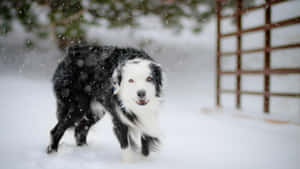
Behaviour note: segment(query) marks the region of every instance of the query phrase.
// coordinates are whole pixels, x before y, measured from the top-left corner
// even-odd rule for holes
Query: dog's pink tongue
[[[147,102],[144,100],[139,100],[140,105],[141,104],[145,104]]]

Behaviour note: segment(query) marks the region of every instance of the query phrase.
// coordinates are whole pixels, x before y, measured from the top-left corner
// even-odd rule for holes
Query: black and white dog
[[[73,46],[68,49],[66,57],[58,66],[53,77],[54,90],[57,102],[57,116],[58,122],[50,132],[51,138],[51,142],[47,149],[48,154],[57,151],[60,140],[66,130],[71,127],[75,127],[75,138],[78,146],[86,144],[86,139],[89,129],[98,121],[103,117],[106,112],[110,113],[112,117],[113,129],[122,149],[122,156],[123,160],[128,161],[132,160],[134,154],[140,153],[144,156],[148,156],[150,152],[156,150],[160,142],[160,129],[158,119],[158,113],[161,102],[163,82],[163,76],[161,68],[149,55],[142,51],[131,48],[120,48],[108,46],[94,46],[87,45],[83,46]]]

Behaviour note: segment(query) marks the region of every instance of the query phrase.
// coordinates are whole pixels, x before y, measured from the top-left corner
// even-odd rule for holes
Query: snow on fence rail
[[[217,106],[221,106],[220,93],[236,93],[236,108],[240,109],[241,105],[241,94],[254,95],[260,95],[264,96],[264,107],[263,109],[265,113],[269,113],[270,108],[270,96],[295,97],[300,99],[300,93],[270,92],[270,76],[273,74],[300,74],[300,68],[271,68],[270,63],[271,52],[277,50],[287,49],[292,48],[300,48],[300,43],[288,44],[277,46],[271,46],[271,29],[292,25],[300,23],[300,16],[276,22],[271,22],[271,11],[272,5],[288,1],[289,0],[266,0],[263,4],[247,8],[242,8],[243,0],[237,0],[236,10],[234,14],[225,15],[221,15],[222,5],[226,0],[216,0],[217,14],[217,37],[216,60],[216,102]],[[264,74],[264,92],[256,91],[249,91],[241,90],[241,78],[242,74]],[[242,54],[251,53],[255,53],[258,52],[264,52],[264,70],[248,70],[242,69],[241,64],[242,58]],[[264,48],[257,48],[245,50],[242,50],[242,40],[241,42],[242,35],[251,32],[261,31],[264,30],[264,35],[265,39]],[[249,12],[263,8],[265,9],[265,24],[263,25],[246,29],[242,29],[242,15]],[[221,39],[226,37],[230,37],[235,35],[237,38],[237,50],[230,52],[221,52]],[[221,70],[221,57],[228,56],[230,55],[236,55],[237,62],[235,71],[227,71]],[[221,20],[229,17],[235,17],[237,30],[236,32],[224,33],[223,35],[221,32]],[[220,79],[222,75],[236,75],[236,90],[221,89],[221,81]]]

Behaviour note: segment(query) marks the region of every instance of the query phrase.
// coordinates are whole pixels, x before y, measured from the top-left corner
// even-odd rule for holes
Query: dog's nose
[[[137,93],[137,94],[140,98],[144,98],[146,95],[146,91],[144,90],[139,90]]]

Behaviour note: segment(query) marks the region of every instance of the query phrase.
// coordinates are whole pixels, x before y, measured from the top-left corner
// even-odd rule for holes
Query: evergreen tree
[[[8,32],[12,31],[13,27],[12,21],[17,20],[20,22],[26,31],[32,32],[41,38],[47,38],[50,34],[56,42],[59,48],[63,49],[71,43],[80,43],[86,40],[85,39],[86,29],[88,25],[99,25],[100,28],[99,20],[106,20],[110,27],[119,27],[130,26],[135,27],[139,25],[138,20],[140,16],[154,15],[160,18],[164,26],[180,31],[184,27],[181,22],[182,18],[188,18],[194,21],[195,24],[192,31],[196,32],[196,33],[201,31],[201,26],[211,18],[215,13],[215,0],[0,0],[0,35],[5,35],[9,36]],[[34,9],[38,6],[42,6],[48,13],[47,22],[43,21],[39,18],[39,13]],[[235,8],[235,0],[227,0],[224,7]],[[253,2],[250,0],[244,0],[244,5],[247,6]],[[32,45],[29,40],[28,46]]]

